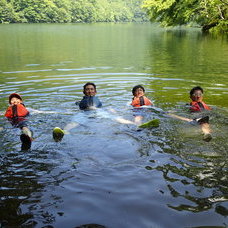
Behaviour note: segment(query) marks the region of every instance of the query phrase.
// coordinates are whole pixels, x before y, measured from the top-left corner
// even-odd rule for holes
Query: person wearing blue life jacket
[[[75,102],[76,105],[79,105],[79,108],[82,110],[91,110],[96,109],[102,107],[102,104],[98,97],[95,96],[97,92],[95,83],[87,82],[83,87],[83,91],[84,95],[83,99],[79,102]],[[61,141],[64,135],[65,134],[69,132],[72,129],[79,125],[77,122],[70,122],[62,129],[58,127],[55,127],[53,130],[53,139],[57,142]]]
[[[102,107],[102,104],[98,97],[96,97],[96,93],[97,93],[96,89],[96,85],[94,83],[88,82],[83,87],[83,92],[85,96],[83,98],[79,103],[79,108],[82,110],[94,109]],[[77,105],[77,102],[76,103]]]

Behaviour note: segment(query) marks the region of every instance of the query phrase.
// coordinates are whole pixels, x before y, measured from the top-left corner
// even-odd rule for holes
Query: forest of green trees
[[[203,31],[228,32],[228,0],[144,0],[0,0],[0,23],[75,23],[82,22],[86,23],[97,22],[118,22],[147,21],[149,20],[159,22],[165,26],[190,25],[194,25],[201,26]]]
[[[87,23],[96,22],[120,22],[143,21],[148,21],[148,18],[141,8],[142,0],[0,0],[0,22],[3,23],[70,23],[68,22],[74,23],[83,22]]]

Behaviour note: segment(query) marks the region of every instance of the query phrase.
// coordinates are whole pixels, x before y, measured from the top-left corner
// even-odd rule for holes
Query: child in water
[[[134,96],[132,100],[131,105],[134,107],[140,107],[146,105],[144,106],[149,106],[153,105],[151,101],[146,97],[145,96],[145,91],[144,87],[140,85],[137,85],[133,87],[132,92],[133,96]]]
[[[196,123],[199,124],[204,135],[203,139],[205,140],[203,141],[209,141],[212,139],[210,126],[209,125],[209,118],[208,116],[202,117],[204,118],[192,119],[188,118],[177,115],[169,112],[165,112],[161,111],[162,113],[167,115],[167,116],[171,117],[192,123]],[[206,110],[210,110],[211,108],[204,103],[203,100],[203,89],[198,86],[191,89],[190,94],[191,101],[190,104],[190,111],[193,112],[198,112]],[[152,102],[146,97],[145,96],[145,89],[140,85],[136,85],[138,86],[133,87],[132,91],[133,95],[134,96],[132,100],[131,105],[136,108],[136,112],[137,112],[137,108],[143,107],[148,106],[146,107],[153,106]],[[126,120],[122,118],[117,118],[117,121],[122,123],[129,124],[135,124],[139,126],[140,128],[143,127],[158,126],[159,124],[159,120],[155,119],[151,120],[144,124],[141,124],[143,118],[142,115],[136,115],[135,118],[134,122],[132,121]]]
[[[191,100],[190,105],[190,111],[195,112],[207,110],[211,110],[211,108],[204,103],[203,100],[203,92],[204,92],[202,88],[199,86],[195,86],[197,87],[192,88],[190,92],[190,96]]]
[[[11,93],[9,97],[9,104],[10,104],[5,113],[5,115],[14,127],[22,129],[21,130],[21,132],[20,139],[22,143],[21,148],[23,150],[27,150],[31,148],[31,143],[33,139],[32,136],[32,131],[28,128],[27,123],[27,119],[25,118],[29,115],[29,111],[28,111],[23,103],[22,97],[17,93]]]
[[[143,86],[141,85],[137,85],[133,87],[132,92],[133,96],[131,104],[135,109],[134,111],[138,114],[135,115],[134,121],[127,120],[121,117],[117,117],[116,120],[121,123],[126,124],[132,124],[136,125],[140,127],[151,127],[158,126],[158,119],[154,119],[144,124],[142,124],[143,117],[142,114],[143,114],[141,108],[145,108],[148,107],[153,106],[153,104],[145,95],[145,90]]]
[[[190,106],[189,108],[191,112],[199,112],[207,110],[211,110],[211,108],[204,102],[203,101],[203,90],[200,86],[196,86],[190,90],[190,100],[191,98]],[[195,122],[199,124],[200,124],[202,131],[204,135],[203,140],[208,142],[209,141],[212,139],[210,126],[209,125],[209,117],[207,116],[197,119],[191,119],[183,117],[173,114],[169,113],[168,115],[175,118],[183,120],[189,122]]]
[[[80,102],[76,102],[76,105],[79,105],[79,108],[82,110],[91,110],[102,107],[102,104],[98,97],[96,97],[97,92],[96,87],[97,86],[93,83],[89,82],[83,86],[83,92],[85,96],[83,98]],[[79,124],[75,122],[70,122],[72,123],[69,123],[62,129],[58,127],[55,127],[53,130],[53,137],[56,142],[61,141],[65,133],[76,127]]]
[[[132,90],[133,98],[131,104],[133,107],[138,108],[142,107],[143,106],[151,106],[153,105],[151,101],[145,96],[145,91],[144,87],[140,85],[135,85]],[[139,115],[136,115],[135,118],[134,122],[138,125],[140,125],[142,122],[143,116]]]
[[[199,86],[192,88],[190,92],[190,96],[191,100],[190,105],[190,111],[193,112],[199,112],[207,110],[211,110],[211,108],[204,103],[203,100],[203,89]],[[203,122],[201,118],[201,122],[197,121],[200,123],[201,127],[202,131],[203,131],[204,137],[203,139],[206,141],[210,141],[212,138],[211,134],[211,130],[208,121],[209,123],[209,117],[206,117],[202,119],[206,120],[204,121]]]

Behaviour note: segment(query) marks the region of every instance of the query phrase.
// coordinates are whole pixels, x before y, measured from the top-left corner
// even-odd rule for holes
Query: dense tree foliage
[[[142,0],[0,0],[0,23],[15,23],[19,22],[38,23],[42,22],[51,23],[81,22],[111,22],[144,21],[148,20],[146,13],[142,11],[141,4],[142,6]]]
[[[185,25],[191,23],[196,23],[201,26],[204,31],[207,31],[211,29],[215,31],[226,32],[228,31],[228,0],[144,0],[144,5],[142,6],[146,9],[151,21],[156,21],[160,22],[165,26]]]

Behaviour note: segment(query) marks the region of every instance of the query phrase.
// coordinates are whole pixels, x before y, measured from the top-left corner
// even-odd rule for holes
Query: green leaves
[[[225,0],[144,0],[143,8],[147,11],[151,21],[157,21],[161,23],[166,26],[185,25],[191,23],[196,23],[200,25],[206,31],[216,26],[220,27],[220,30],[224,32],[228,32],[227,24],[228,8],[228,2]],[[226,28],[222,27],[223,24]]]
[[[6,0],[0,0],[0,22],[2,23],[6,23],[15,22],[13,21],[17,20],[18,15],[17,14],[14,10],[12,4],[7,2]]]
[[[0,0],[0,22],[4,23],[5,22],[9,23],[12,22],[27,22],[31,23],[48,22],[60,23],[69,22],[75,22],[73,23],[82,22],[110,22],[131,21],[138,20],[136,21],[149,20],[146,18],[146,14],[141,8],[142,0],[7,0]]]

